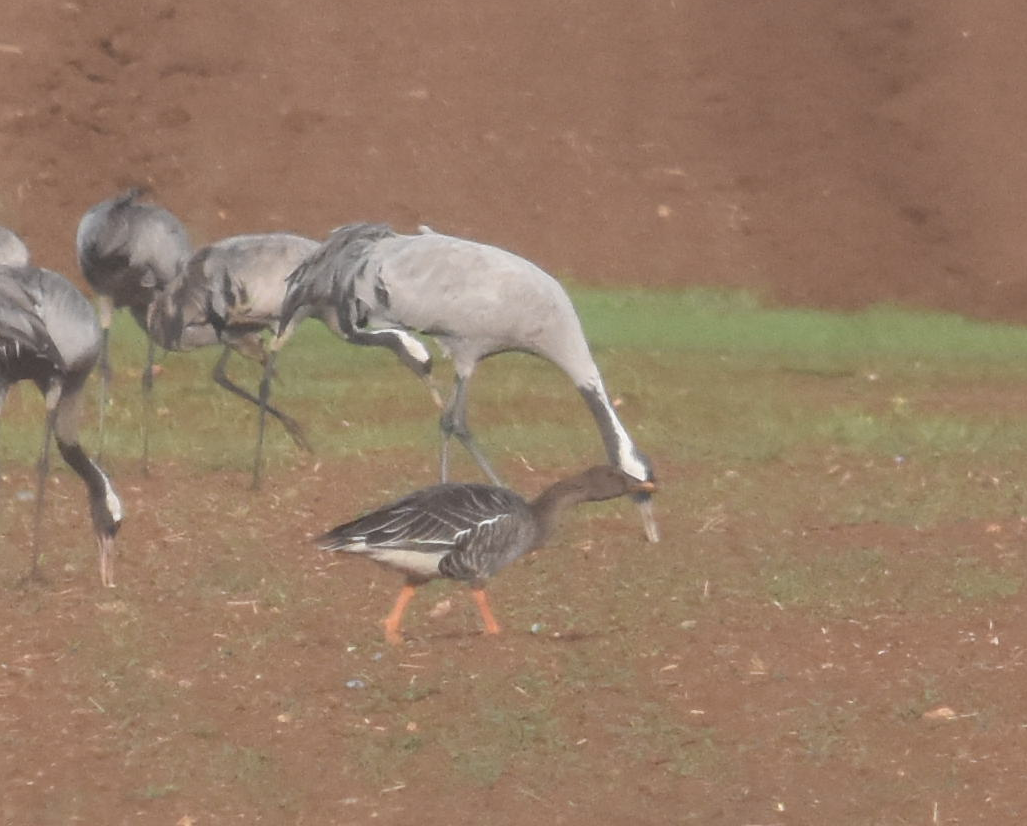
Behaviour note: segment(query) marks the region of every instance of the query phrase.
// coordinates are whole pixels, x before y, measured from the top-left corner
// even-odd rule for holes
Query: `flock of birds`
[[[468,582],[488,634],[500,630],[483,591],[485,582],[510,562],[545,542],[561,509],[630,494],[638,504],[648,540],[660,539],[650,500],[656,488],[652,466],[624,428],[608,396],[570,299],[557,281],[527,260],[499,248],[422,229],[415,235],[402,235],[383,224],[356,223],[335,229],[324,243],[284,232],[234,236],[194,250],[182,222],[164,207],[144,201],[137,188],[95,205],[81,219],[75,241],[80,269],[96,296],[99,311],[63,276],[31,264],[28,248],[15,233],[0,226],[0,413],[9,387],[20,380],[33,380],[45,398],[46,424],[38,468],[32,575],[37,573],[40,522],[51,438],[86,486],[104,586],[113,586],[113,541],[122,520],[122,506],[109,477],[79,444],[77,419],[85,381],[98,363],[101,377],[100,446],[110,382],[109,333],[115,310],[125,307],[148,336],[147,365],[143,373],[144,413],[143,464],[147,465],[155,347],[179,352],[218,344],[224,349],[212,372],[216,383],[260,409],[252,481],[259,486],[266,413],[278,419],[299,447],[311,450],[301,425],[269,402],[276,355],[304,319],[317,318],[347,343],[388,348],[426,385],[441,414],[441,484],[422,489],[328,532],[317,541],[321,549],[361,554],[405,574],[407,580],[384,626],[389,642],[401,642],[400,621],[417,585],[440,576]],[[469,382],[479,361],[507,350],[529,352],[555,363],[573,381],[594,417],[610,462],[556,483],[530,503],[504,487],[468,427],[466,410]],[[448,481],[451,436],[466,448],[492,484],[457,484]],[[265,370],[256,396],[230,381],[225,368],[232,351],[260,362]],[[431,352],[414,333],[429,336],[454,363],[454,385],[445,402],[434,383]]]

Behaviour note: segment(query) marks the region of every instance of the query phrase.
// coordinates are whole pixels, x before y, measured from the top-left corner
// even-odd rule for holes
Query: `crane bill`
[[[101,581],[104,587],[112,588],[115,587],[113,572],[113,559],[114,551],[113,547],[114,541],[113,536],[104,533],[96,535],[99,553],[99,561]]]
[[[643,526],[647,541],[651,543],[656,543],[660,541],[660,535],[654,512],[652,498],[648,495],[642,495],[635,499],[637,504],[642,518]]]
[[[432,400],[436,407],[440,410],[444,410],[444,403],[441,395],[431,375],[425,375],[423,379],[427,387]]]

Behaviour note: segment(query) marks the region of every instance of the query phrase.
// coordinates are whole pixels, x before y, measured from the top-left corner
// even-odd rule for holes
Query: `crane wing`
[[[0,267],[0,352],[11,358],[12,354],[7,351],[7,347],[14,346],[14,355],[20,355],[20,349],[25,348],[31,353],[48,360],[61,369],[65,367],[64,361],[43,321],[39,304],[21,279],[33,271],[20,268]]]
[[[286,328],[293,317],[301,308],[308,306],[322,307],[331,306],[337,310],[341,327],[346,330],[350,325],[346,303],[352,292],[352,283],[366,264],[369,248],[377,241],[395,234],[388,225],[360,223],[343,226],[334,230],[325,243],[304,260],[288,278],[288,286],[279,321],[279,333]]]

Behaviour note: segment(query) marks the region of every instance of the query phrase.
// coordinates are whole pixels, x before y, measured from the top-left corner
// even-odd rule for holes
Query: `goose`
[[[601,464],[551,485],[530,503],[508,488],[483,484],[444,483],[418,490],[354,520],[336,527],[315,540],[321,550],[366,556],[382,566],[400,571],[407,578],[393,607],[383,623],[387,641],[394,645],[402,644],[401,620],[418,586],[437,577],[468,582],[487,634],[499,634],[500,628],[492,612],[484,588],[487,581],[520,556],[547,543],[561,511],[584,502],[608,500],[627,494],[655,492],[653,481],[637,479],[615,467]]]

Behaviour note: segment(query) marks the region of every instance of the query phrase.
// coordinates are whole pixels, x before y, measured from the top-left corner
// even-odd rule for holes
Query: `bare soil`
[[[559,540],[498,577],[489,590],[505,633],[487,639],[465,592],[449,583],[423,589],[409,612],[403,648],[385,645],[380,624],[401,584],[389,571],[313,551],[309,537],[425,472],[421,464],[384,467],[377,456],[363,462],[304,464],[279,472],[264,492],[250,493],[244,472],[197,473],[171,462],[144,478],[126,461],[116,471],[133,517],[123,530],[115,591],[101,590],[82,526],[86,518],[76,480],[59,473],[48,506],[62,521],[47,526],[44,584],[19,586],[30,529],[32,503],[6,504],[5,605],[0,615],[3,823],[451,823],[707,823],[762,824],[1017,823],[1023,803],[1025,595],[1001,577],[1021,582],[1025,525],[1018,519],[943,522],[936,528],[827,523],[809,504],[820,486],[882,496],[902,468],[768,463],[738,472],[697,464],[661,498],[662,544],[646,547],[631,505],[612,503],[570,520]],[[708,484],[710,477],[745,486],[748,508],[725,508]],[[987,573],[956,588],[933,582],[932,567]],[[511,484],[529,492],[549,480],[522,469]],[[794,489],[793,510],[768,506],[782,486]],[[16,490],[32,485],[28,470],[7,480]]]
[[[206,242],[229,234],[284,228],[318,236],[349,220],[385,220],[406,231],[421,223],[511,248],[551,270],[587,282],[742,286],[783,302],[848,307],[890,300],[1020,320],[1025,310],[1027,171],[1020,146],[1027,122],[1016,84],[1027,68],[1022,43],[1027,11],[1017,0],[984,0],[970,5],[918,0],[723,3],[718,0],[667,0],[496,4],[378,2],[369,7],[337,2],[153,0],[124,5],[103,0],[8,0],[0,11],[0,220],[24,234],[40,263],[72,273],[74,227],[85,208],[128,184],[145,183]]]
[[[999,573],[938,602],[918,601],[926,554],[953,554],[1015,579],[1021,569],[1024,526],[1019,520],[953,521],[926,531],[883,524],[837,525],[799,508],[768,528],[758,506],[786,481],[810,498],[840,477],[834,468],[769,464],[751,484],[751,511],[728,514],[685,498],[685,483],[726,469],[660,468],[676,484],[660,503],[666,542],[646,549],[630,505],[608,506],[496,582],[492,597],[507,634],[486,640],[459,589],[427,589],[411,611],[406,648],[387,651],[378,626],[399,584],[385,572],[316,555],[309,537],[425,475],[425,463],[298,464],[252,495],[241,472],[204,473],[168,461],[147,478],[128,460],[114,468],[133,517],[123,532],[115,593],[100,590],[82,525],[88,521],[75,480],[59,474],[53,486],[44,585],[16,587],[29,547],[31,505],[7,499],[0,640],[0,818],[5,824],[442,823],[1017,824],[1027,807],[1024,764],[1025,593],[1005,590]],[[204,241],[235,233],[290,228],[316,237],[349,220],[385,220],[407,231],[419,224],[505,246],[580,283],[741,286],[783,303],[849,308],[890,301],[1018,321],[1027,309],[1024,136],[1027,10],[1015,0],[746,3],[700,0],[375,3],[165,0],[8,0],[0,6],[0,221],[23,234],[38,262],[74,276],[74,228],[86,207],[128,185],[144,183]],[[868,552],[881,555],[877,595],[815,611],[773,578],[761,549],[787,539],[794,571]],[[770,595],[718,590],[717,566],[772,582]],[[547,481],[524,471],[510,481],[529,494]],[[4,485],[31,488],[27,469],[14,469]],[[433,620],[428,608],[449,596],[453,611]]]

